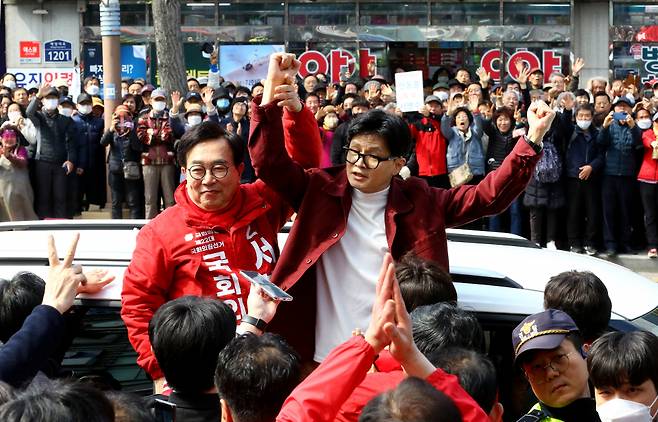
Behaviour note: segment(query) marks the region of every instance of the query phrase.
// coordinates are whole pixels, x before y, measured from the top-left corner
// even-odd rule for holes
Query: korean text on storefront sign
[[[517,50],[512,54],[506,53],[506,57],[505,64],[506,74],[517,80],[519,73],[515,64],[519,60],[525,63],[529,69],[541,68],[544,73],[544,82],[548,82],[550,75],[554,72],[560,72],[562,69],[562,57],[560,53],[555,50],[542,50],[542,59],[532,52],[527,50]],[[500,49],[493,49],[485,52],[482,56],[480,66],[484,68],[491,76],[495,80],[499,80],[501,75],[500,68]]]
[[[23,87],[27,88],[38,87],[44,83],[53,83],[56,79],[61,79],[66,81],[69,88],[69,94],[75,97],[79,94],[80,80],[79,73],[73,68],[8,68],[7,71],[16,75],[16,82],[18,87]]]

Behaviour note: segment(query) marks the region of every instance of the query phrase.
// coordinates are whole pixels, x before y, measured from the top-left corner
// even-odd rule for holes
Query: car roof
[[[543,292],[546,284],[551,277],[565,271],[591,271],[605,284],[612,302],[613,312],[632,320],[648,313],[658,306],[658,284],[624,267],[599,258],[562,251],[539,249],[532,247],[502,245],[493,243],[470,243],[449,240],[448,245],[450,261],[450,272],[456,280],[464,280],[458,274],[474,275],[481,278],[500,279],[499,285]],[[483,233],[477,233],[478,237],[488,237]],[[496,283],[493,281],[486,284]]]
[[[543,290],[550,277],[564,271],[575,270],[587,270],[597,275],[606,285],[613,304],[613,313],[626,319],[635,319],[652,311],[658,304],[658,284],[621,266],[604,260],[583,255],[537,248],[533,243],[521,237],[510,234],[451,229],[447,231],[451,273],[456,284],[461,304],[486,312],[502,312],[528,315],[542,310]],[[47,274],[47,234],[54,234],[57,249],[61,257],[65,254],[75,233],[81,233],[75,261],[89,267],[102,267],[121,280],[135,248],[137,232],[148,220],[48,220],[36,222],[0,223],[0,252],[1,277],[9,277],[21,270],[32,271],[45,278]],[[120,300],[121,283],[112,283],[96,298],[103,299]],[[287,229],[279,234],[279,243],[284,245]]]

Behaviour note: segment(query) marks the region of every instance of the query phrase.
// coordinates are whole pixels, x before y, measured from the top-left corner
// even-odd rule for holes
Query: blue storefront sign
[[[146,78],[146,45],[121,45],[121,78],[125,79]],[[102,49],[100,44],[86,44],[84,54],[84,77],[95,76],[99,78],[103,83],[103,68]]]
[[[53,62],[57,63],[68,62],[72,61],[72,47],[71,43],[63,40],[53,40],[48,42],[44,43],[44,54],[45,62]]]

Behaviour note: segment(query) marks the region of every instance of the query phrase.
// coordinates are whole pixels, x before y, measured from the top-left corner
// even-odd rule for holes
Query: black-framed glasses
[[[209,169],[201,165],[195,165],[191,166],[186,170],[190,177],[196,180],[202,180],[206,175],[209,170],[211,174],[215,179],[221,179],[227,176],[230,166],[226,164],[215,164]]]
[[[392,156],[385,158],[370,154],[364,154],[359,152],[346,146],[342,148],[345,152],[345,160],[351,164],[356,164],[361,158],[366,168],[371,169],[376,169],[381,162],[386,161],[391,161],[397,158]]]
[[[525,368],[525,372],[528,379],[534,383],[539,384],[546,382],[546,371],[549,367],[554,371],[562,374],[569,368],[569,357],[574,351],[564,354],[560,354],[554,357],[545,365],[527,365]]]

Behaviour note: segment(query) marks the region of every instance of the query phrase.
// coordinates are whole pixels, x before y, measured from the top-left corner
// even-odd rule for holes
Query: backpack
[[[562,172],[562,162],[558,152],[553,142],[551,141],[544,141],[543,148],[543,154],[535,168],[534,176],[537,181],[541,183],[553,183],[558,181]]]

